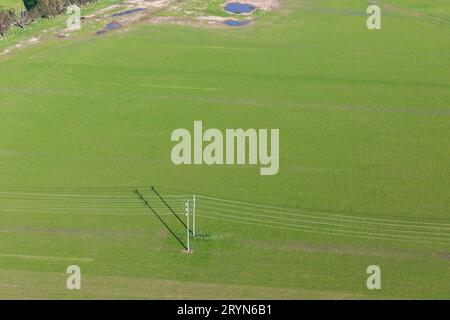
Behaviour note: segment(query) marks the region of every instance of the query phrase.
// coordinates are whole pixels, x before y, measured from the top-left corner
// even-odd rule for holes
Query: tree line
[[[89,3],[95,2],[98,0],[23,0],[25,10],[16,11],[15,9],[0,9],[0,36],[4,37],[9,29],[14,26],[25,29],[27,25],[34,22],[39,18],[45,18],[50,19],[58,15],[63,14],[68,6],[73,5],[83,6]]]

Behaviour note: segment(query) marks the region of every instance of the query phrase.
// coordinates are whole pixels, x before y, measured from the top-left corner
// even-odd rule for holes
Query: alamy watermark
[[[381,9],[378,5],[374,4],[370,5],[369,5],[366,11],[369,16],[366,23],[368,29],[371,30],[380,30],[381,28]]]
[[[179,165],[189,165],[193,164],[198,165],[204,164],[209,165],[232,165],[236,164],[241,165],[247,164],[252,165],[260,165],[260,175],[276,175],[279,171],[279,129],[270,129],[270,134],[268,129],[226,129],[224,134],[220,129],[211,128],[203,131],[203,125],[202,121],[194,121],[193,134],[187,129],[181,128],[172,131],[171,138],[171,142],[178,142],[173,148],[171,154],[171,159],[174,164]]]
[[[377,289],[381,289],[381,268],[377,265],[369,265],[366,271],[368,275],[369,273],[370,275],[366,281],[366,285],[369,290]]]
[[[67,267],[66,272],[70,276],[67,278],[66,285],[67,289],[72,290],[77,290],[81,289],[81,270],[79,266],[75,265],[71,265]]]
[[[68,30],[73,31],[82,29],[81,28],[81,9],[79,6],[75,5],[71,5],[67,7],[66,14],[70,16],[66,19],[66,25]]]

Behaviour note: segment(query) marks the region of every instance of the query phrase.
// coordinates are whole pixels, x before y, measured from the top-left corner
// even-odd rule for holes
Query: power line
[[[184,227],[188,229],[191,234],[193,234],[189,227],[185,224],[182,220],[168,204],[161,196],[152,185],[151,189],[157,196],[176,217],[183,225]]]
[[[206,206],[203,203],[200,207],[202,208],[205,206],[208,212],[228,214],[228,217],[236,217],[235,213],[240,215],[238,216],[250,216],[259,217],[267,219],[275,219],[280,220],[283,222],[292,224],[292,221],[300,223],[322,225],[355,229],[371,229],[378,230],[381,228],[376,226],[368,225],[355,225],[341,224],[318,221],[299,219],[288,218],[273,216],[264,215],[246,212],[231,211],[228,209],[217,208],[210,206]],[[422,234],[426,235],[435,236],[439,237],[440,235],[446,237],[450,237],[450,233],[435,232],[427,231],[409,230],[405,230],[389,228],[383,228],[383,231],[390,231],[400,233]],[[269,222],[277,223],[277,221],[266,221]],[[410,226],[404,226],[407,228]],[[358,222],[354,222],[355,224]]]
[[[178,237],[170,228],[165,222],[152,207],[145,198],[141,195],[137,189],[133,192],[139,197],[139,199],[143,201],[146,206],[153,212],[160,221],[175,238],[183,247],[184,248],[188,251],[188,249],[187,247]]]

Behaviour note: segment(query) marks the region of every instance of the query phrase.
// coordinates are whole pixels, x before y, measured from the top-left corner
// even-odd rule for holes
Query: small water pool
[[[228,19],[230,20],[225,20],[224,23],[225,25],[233,27],[237,27],[244,26],[250,23],[250,20],[240,20]]]
[[[117,22],[110,22],[112,23],[108,23],[105,28],[108,30],[115,30],[120,28],[122,26]]]
[[[118,17],[131,14],[144,10],[144,8],[134,8],[136,9],[132,9],[116,13],[111,15],[113,17]]]
[[[225,11],[232,13],[240,14],[241,13],[253,13],[251,12],[255,11],[256,7],[250,4],[244,4],[236,2],[232,2],[234,3],[227,3],[225,6]]]

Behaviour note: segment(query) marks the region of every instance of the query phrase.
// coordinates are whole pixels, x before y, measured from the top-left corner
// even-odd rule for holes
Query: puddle
[[[227,3],[224,8],[227,12],[239,14],[242,13],[251,13],[256,10],[256,7],[250,4],[244,4],[236,2],[232,2],[234,3]]]
[[[142,11],[145,9],[143,8],[135,8],[137,9],[132,9],[125,11],[120,12],[110,15],[113,17],[118,17],[127,15],[136,13],[137,12]]]
[[[97,31],[96,34],[98,35],[102,35],[106,34],[108,30],[116,30],[122,27],[122,26],[119,22],[115,21],[113,21],[109,23],[102,29]]]
[[[112,23],[108,23],[105,28],[108,30],[115,30],[120,28],[122,26],[117,22],[110,22]]]
[[[228,19],[230,20],[225,20],[224,23],[225,25],[233,27],[237,27],[244,26],[250,23],[252,21],[248,20],[238,20]]]

